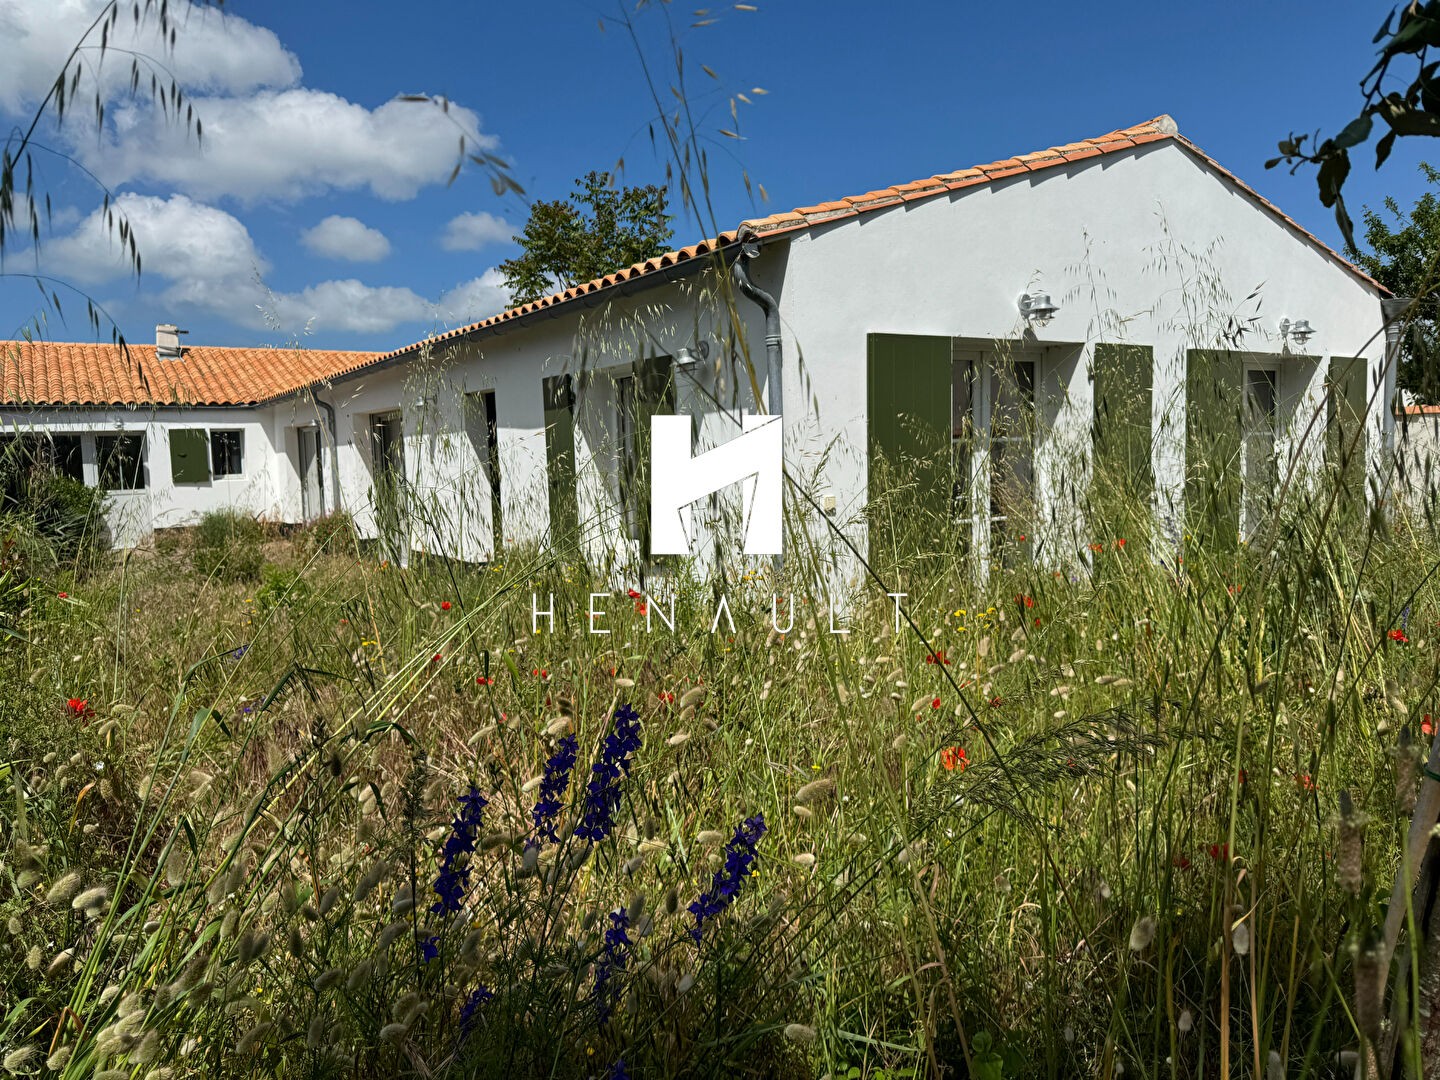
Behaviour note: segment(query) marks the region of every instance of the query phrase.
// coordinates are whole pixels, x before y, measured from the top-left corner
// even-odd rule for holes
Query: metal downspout
[[[783,418],[783,398],[782,375],[783,365],[781,323],[777,300],[772,295],[754,284],[749,275],[747,263],[759,255],[760,243],[747,239],[742,245],[740,255],[732,264],[732,274],[741,291],[763,310],[765,318],[765,337],[767,360],[767,411],[770,415]],[[777,582],[783,570],[783,555],[777,554],[772,563]]]

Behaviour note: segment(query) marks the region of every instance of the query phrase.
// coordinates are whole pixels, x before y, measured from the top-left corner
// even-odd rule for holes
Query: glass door
[[[325,515],[324,496],[324,470],[323,441],[318,427],[298,428],[301,492],[301,514],[303,522],[309,522]]]
[[[1273,367],[1248,366],[1245,372],[1245,395],[1244,430],[1242,442],[1243,509],[1242,532],[1247,539],[1257,532],[1272,504],[1276,486],[1279,482],[1277,456],[1278,411],[1277,372]]]

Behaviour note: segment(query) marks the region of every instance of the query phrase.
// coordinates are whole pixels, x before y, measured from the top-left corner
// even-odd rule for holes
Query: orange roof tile
[[[1170,116],[1163,114],[1146,122],[1088,139],[964,169],[949,172],[852,197],[827,201],[742,222],[739,229],[618,271],[613,274],[565,290],[427,340],[377,356],[376,361],[388,361],[420,348],[500,326],[516,319],[565,304],[580,297],[733,246],[743,233],[763,239],[797,232],[830,222],[971,186],[1087,160],[1094,157],[1170,139],[1198,157],[1264,209],[1316,245],[1342,267],[1385,293],[1383,287],[1309,232],[1183,136]]]
[[[375,353],[268,348],[184,347],[180,360],[157,359],[155,345],[130,345],[124,350],[112,343],[0,342],[0,403],[9,406],[245,406],[279,398],[335,374],[364,366],[374,359]]]
[[[1151,120],[1093,138],[936,175],[907,183],[742,222],[739,228],[619,270],[434,337],[383,354],[199,347],[187,349],[184,361],[156,361],[154,346],[131,346],[129,364],[113,346],[12,343],[3,355],[3,401],[46,405],[166,403],[182,399],[191,404],[252,404],[288,395],[321,382],[353,374],[424,348],[544,313],[576,300],[711,256],[734,246],[744,234],[763,240],[1005,178],[1066,165],[1168,139],[1204,161],[1258,205],[1313,243],[1341,266],[1386,294],[1382,287],[1185,138],[1167,114]]]

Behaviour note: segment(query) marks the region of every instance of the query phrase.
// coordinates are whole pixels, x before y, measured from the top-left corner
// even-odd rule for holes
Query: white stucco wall
[[[844,219],[768,243],[750,267],[757,284],[780,297],[785,352],[784,401],[787,470],[821,502],[834,499],[833,520],[865,551],[867,336],[874,333],[933,335],[992,349],[997,341],[1022,345],[1040,355],[1036,399],[1043,431],[1034,462],[1047,546],[1061,555],[1082,547],[1092,527],[1055,493],[1085,481],[1093,406],[1091,361],[1097,342],[1135,343],[1154,348],[1155,508],[1176,532],[1182,527],[1186,358],[1190,349],[1228,347],[1274,363],[1279,372],[1282,456],[1318,460],[1324,416],[1305,445],[1301,435],[1323,404],[1329,356],[1365,356],[1373,388],[1384,374],[1378,292],[1177,143],[1163,142]],[[399,409],[404,415],[409,547],[481,561],[495,557],[489,482],[478,446],[467,433],[463,395],[484,390],[496,393],[504,546],[544,542],[550,532],[542,380],[566,372],[574,377],[577,499],[588,558],[629,577],[639,555],[619,516],[614,381],[643,356],[675,356],[683,345],[707,356],[676,381],[679,410],[695,416],[699,450],[739,434],[739,409],[753,407],[750,375],[738,359],[748,344],[758,391],[765,395],[764,319],[753,302],[736,297],[739,327],[732,326],[713,272],[622,293],[615,289],[597,306],[568,305],[545,318],[431,349],[263,409],[91,413],[59,411],[3,418],[7,427],[41,424],[55,430],[142,430],[147,432],[151,487],[115,497],[117,532],[123,541],[156,526],[187,523],[212,506],[239,506],[284,522],[302,520],[298,431],[317,426],[325,439],[324,509],[335,509],[335,487],[364,536],[378,535],[370,429],[374,415]],[[245,429],[245,477],[180,488],[170,483],[167,431],[192,426]],[[699,554],[739,551],[738,535],[713,545],[718,520],[736,528],[734,492],[698,510]],[[1048,326],[1028,328],[1016,307],[1019,294],[1040,288],[1062,305]],[[1299,357],[1283,349],[1277,323],[1284,317],[1309,320],[1318,332]],[[1372,462],[1379,462],[1384,394],[1376,394],[1368,419]],[[807,515],[831,562],[849,576],[854,571],[813,515]],[[334,443],[318,401],[335,409]]]
[[[1062,305],[1051,324],[1033,329],[1033,343],[1077,347],[1082,357],[1051,390],[1059,398],[1055,422],[1074,433],[1088,431],[1093,405],[1090,360],[1096,342],[1128,342],[1153,346],[1156,503],[1162,514],[1179,519],[1184,476],[1184,396],[1187,349],[1222,347],[1237,327],[1244,327],[1237,350],[1268,355],[1281,368],[1280,393],[1290,410],[1281,448],[1293,451],[1295,435],[1322,406],[1327,356],[1366,356],[1373,386],[1383,373],[1378,292],[1250,199],[1220,174],[1175,143],[1164,142],[870,213],[796,235],[784,260],[762,256],[756,278],[780,294],[785,326],[787,462],[821,469],[821,485],[837,497],[838,514],[863,550],[864,530],[859,513],[866,501],[866,336],[884,332],[1017,341],[1031,340],[1016,303],[1022,293],[1041,287]],[[1284,354],[1276,325],[1283,316],[1308,319],[1320,332],[1306,344],[1307,360]],[[1372,453],[1378,453],[1383,409],[1376,402],[1369,413]],[[1056,477],[1042,471],[1040,498],[1053,500]],[[1321,454],[1318,436],[1304,450]]]
[[[270,518],[278,516],[275,476],[277,455],[265,409],[171,409],[138,410],[58,410],[0,412],[0,434],[21,435],[43,432],[81,436],[85,483],[95,487],[100,483],[95,437],[125,433],[144,434],[146,485],[143,489],[109,492],[107,512],[113,541],[117,547],[132,546],[146,538],[154,529],[194,524],[207,510],[232,509]],[[169,435],[175,429],[238,430],[245,434],[241,475],[218,478],[195,484],[175,484],[172,477]]]

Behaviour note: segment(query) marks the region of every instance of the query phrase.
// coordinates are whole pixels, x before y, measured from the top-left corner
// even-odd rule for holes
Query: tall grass
[[[618,1064],[638,1075],[1004,1075],[1323,1075],[1364,1041],[1370,942],[1388,901],[1434,704],[1437,543],[1425,523],[1336,515],[1323,479],[1295,486],[1251,543],[1227,550],[1092,527],[1080,560],[1000,566],[978,587],[971,562],[923,548],[949,522],[908,513],[916,563],[875,566],[885,583],[905,582],[907,627],[877,584],[846,595],[837,635],[807,548],[795,545],[784,582],[752,568],[722,582],[735,627],[715,618],[716,584],[678,569],[638,599],[544,551],[477,568],[424,559],[402,570],[342,529],[267,544],[266,587],[200,574],[181,553],[137,552],[65,592],[35,576],[4,660],[4,1002],[3,1042],[11,1072],[68,1075],[600,1075]],[[1087,522],[1141,521],[1143,507],[1095,503]],[[625,752],[615,715],[628,705],[638,712],[639,748]],[[554,593],[556,621],[531,634],[531,597]],[[573,767],[563,792],[542,783],[573,737]],[[608,592],[605,637],[586,633],[592,592]],[[599,805],[615,811],[594,840],[574,832]],[[537,829],[536,803],[553,794],[555,841]],[[587,801],[592,780],[616,785],[619,803]],[[654,618],[675,599],[677,633]]]

